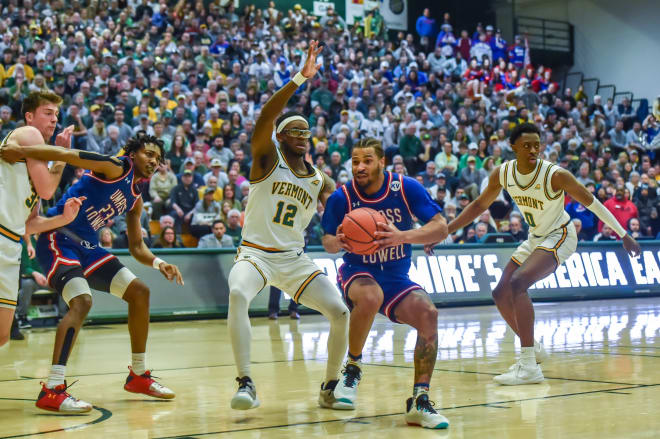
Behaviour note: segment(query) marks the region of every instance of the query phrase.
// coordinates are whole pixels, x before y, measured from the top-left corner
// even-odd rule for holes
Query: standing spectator
[[[402,156],[406,167],[411,174],[416,173],[419,167],[420,160],[423,160],[423,147],[420,139],[416,136],[417,126],[413,123],[409,123],[405,130],[405,134],[401,139],[399,143],[399,152]]]
[[[417,33],[420,38],[420,44],[423,50],[426,52],[430,51],[430,43],[434,40],[436,32],[436,20],[430,17],[430,12],[429,8],[425,8],[422,15],[417,19],[416,24],[416,29]]]
[[[635,204],[630,200],[625,198],[624,189],[622,188],[618,188],[615,193],[615,197],[608,199],[604,204],[607,209],[612,213],[624,229],[628,227],[628,221],[632,218],[638,218],[638,210]],[[602,221],[599,221],[599,230],[602,232],[604,225]]]

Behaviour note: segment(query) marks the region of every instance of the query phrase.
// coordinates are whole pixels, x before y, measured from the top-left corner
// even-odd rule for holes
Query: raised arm
[[[299,73],[304,77],[297,81],[296,76],[274,94],[264,105],[256,122],[251,141],[251,148],[253,163],[250,173],[250,180],[257,180],[264,177],[272,168],[276,159],[276,153],[272,138],[274,123],[277,118],[303,81],[312,78],[319,70],[321,64],[316,64],[316,59],[322,50],[324,45],[319,45],[316,41],[312,41],[309,47],[306,61],[302,69]]]
[[[449,223],[448,228],[448,233],[452,234],[470,224],[490,206],[496,199],[502,188],[499,179],[500,165],[493,170],[493,171],[489,177],[488,185],[481,194],[464,209],[459,216]]]
[[[560,169],[553,174],[551,181],[552,189],[556,192],[563,190],[570,196],[594,213],[597,217],[617,233],[622,240],[623,246],[630,256],[635,257],[641,255],[641,247],[634,238],[627,233],[614,216],[600,201],[593,196],[585,186],[578,182],[572,174],[564,169]]]
[[[114,179],[120,177],[123,173],[123,165],[122,161],[115,157],[84,151],[67,149],[62,147],[43,144],[35,144],[31,146],[22,146],[10,140],[5,146],[0,149],[0,157],[7,162],[13,163],[22,158],[49,161],[65,162],[75,166],[90,170],[97,174],[101,174],[108,179]]]

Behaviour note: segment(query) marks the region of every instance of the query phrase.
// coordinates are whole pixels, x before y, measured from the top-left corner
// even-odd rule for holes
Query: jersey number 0
[[[277,210],[273,218],[273,222],[284,225],[284,226],[293,227],[294,223],[293,220],[297,212],[297,208],[294,204],[289,204],[286,206],[286,210],[283,215],[284,205],[284,201],[279,201],[277,204]]]

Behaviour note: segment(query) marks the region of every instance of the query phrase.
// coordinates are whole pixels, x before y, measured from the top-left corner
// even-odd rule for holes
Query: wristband
[[[161,263],[165,263],[165,261],[157,257],[156,256],[152,262],[153,269],[160,270],[160,265]]]
[[[304,83],[306,82],[308,78],[305,77],[301,72],[297,72],[296,75],[293,76],[292,81],[295,84],[299,87]]]

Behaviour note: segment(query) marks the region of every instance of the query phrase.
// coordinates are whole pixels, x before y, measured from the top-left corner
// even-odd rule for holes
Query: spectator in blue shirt
[[[435,36],[436,32],[436,20],[430,17],[430,11],[428,7],[423,10],[423,15],[418,18],[416,24],[416,30],[420,38],[420,44],[424,50],[428,52],[430,49],[429,45],[432,40]]]

